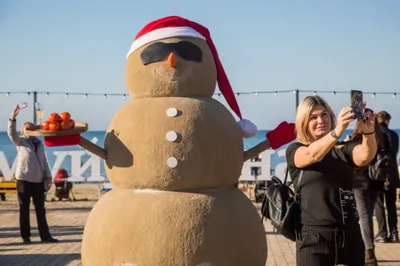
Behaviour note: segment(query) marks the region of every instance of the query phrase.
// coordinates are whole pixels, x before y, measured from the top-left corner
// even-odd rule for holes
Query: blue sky
[[[0,92],[26,91],[126,93],[124,78],[125,56],[136,33],[148,22],[163,16],[178,15],[197,21],[209,28],[228,76],[235,91],[312,90],[348,90],[356,88],[371,92],[393,91],[399,93],[397,99],[389,95],[365,96],[370,107],[377,110],[385,109],[393,114],[393,127],[400,128],[399,107],[400,96],[400,1],[393,0],[377,1],[367,0],[303,1],[277,1],[253,0],[250,5],[243,1],[211,0],[195,1],[162,0],[142,1],[110,1],[98,0],[72,1],[50,0],[1,0],[0,8]],[[39,95],[39,101],[43,103],[47,114],[52,111],[70,111],[76,120],[88,122],[92,130],[105,130],[114,113],[127,101],[119,97],[94,96],[84,100],[82,96],[52,95],[48,96]],[[244,116],[254,121],[262,129],[272,128],[282,120],[294,121],[294,93],[279,94],[238,96],[238,101]],[[0,131],[5,130],[7,117],[16,103],[28,101],[31,107],[20,114],[20,120],[32,120],[31,95],[1,95]],[[349,94],[336,95],[321,93],[337,112],[349,102]]]

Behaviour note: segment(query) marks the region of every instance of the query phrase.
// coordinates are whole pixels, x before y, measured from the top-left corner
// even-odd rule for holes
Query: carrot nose
[[[168,57],[167,62],[168,66],[173,67],[175,67],[177,64],[177,58],[175,54],[174,53],[170,53]]]

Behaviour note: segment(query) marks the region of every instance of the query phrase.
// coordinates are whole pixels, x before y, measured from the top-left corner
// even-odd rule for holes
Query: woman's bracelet
[[[362,132],[363,135],[371,135],[375,133],[375,131],[373,131],[368,133]]]

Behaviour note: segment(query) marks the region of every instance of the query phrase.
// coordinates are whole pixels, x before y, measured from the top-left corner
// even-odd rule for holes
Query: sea
[[[17,151],[15,147],[10,140],[6,132],[0,132],[0,170],[8,166],[10,170],[14,162]],[[45,146],[46,153],[51,170],[55,164],[57,158],[56,153],[62,151],[83,151],[83,149],[78,146],[48,147]],[[272,175],[276,166],[281,163],[285,162],[285,158],[280,151],[286,149],[288,144],[281,147],[275,152],[270,155],[270,171]],[[265,140],[265,136],[268,130],[260,130],[254,138],[243,139],[243,142],[245,150],[250,148]],[[104,131],[89,131],[82,134],[82,136],[90,140],[97,140],[97,145],[103,147],[104,140],[106,132]],[[71,157],[66,156],[61,165],[56,166],[66,169],[69,173],[71,170]],[[91,169],[89,166],[81,176],[84,177],[92,176]],[[81,156],[81,165],[84,165],[85,163],[90,157],[89,155],[85,154]],[[103,162],[100,165],[100,174],[107,179]],[[347,130],[343,135],[342,140],[347,135],[351,135],[353,130]],[[399,134],[400,130],[396,129],[396,133]],[[9,165],[4,165],[5,162]],[[397,158],[400,158],[399,154]]]

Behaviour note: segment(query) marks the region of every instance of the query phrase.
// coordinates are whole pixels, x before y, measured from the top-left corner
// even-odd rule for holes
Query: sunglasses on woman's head
[[[369,113],[373,114],[374,113],[372,109],[366,108],[365,109],[365,113]]]

